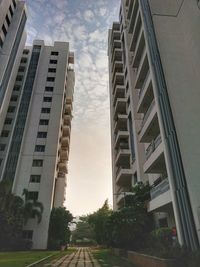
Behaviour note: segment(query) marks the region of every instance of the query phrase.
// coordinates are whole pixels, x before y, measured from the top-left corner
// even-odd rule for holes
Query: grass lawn
[[[101,249],[97,250],[92,250],[92,253],[94,257],[98,260],[101,265],[101,266],[114,267],[112,266],[121,267],[134,267],[134,265],[128,262],[124,259],[119,257],[112,254],[110,250],[106,249]]]
[[[41,259],[53,254],[54,256],[49,259],[45,263],[54,259],[57,258],[61,257],[68,253],[72,253],[74,251],[70,249],[69,250],[64,252],[54,251],[38,251],[18,252],[1,252],[0,255],[0,267],[24,267]]]

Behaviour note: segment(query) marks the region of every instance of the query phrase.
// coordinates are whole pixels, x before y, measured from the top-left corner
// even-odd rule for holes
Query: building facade
[[[10,180],[13,184],[13,193],[17,195],[22,196],[24,188],[28,190],[28,199],[32,200],[36,200],[42,203],[44,207],[41,223],[38,224],[36,219],[29,219],[24,229],[24,237],[32,240],[33,244],[33,249],[47,249],[49,220],[52,207],[58,207],[63,206],[65,198],[67,164],[69,156],[70,134],[71,130],[72,108],[75,75],[73,70],[74,56],[69,50],[69,43],[61,42],[55,42],[53,46],[45,46],[44,42],[35,40],[32,47],[26,47],[23,51],[16,79],[13,88],[7,110],[0,139],[0,152],[1,164],[0,169],[1,179],[5,179]]]
[[[198,166],[200,162],[199,142],[200,126],[198,122],[200,92],[199,88],[200,80],[199,70],[200,44],[200,37],[197,31],[200,21],[199,1],[192,1],[152,0],[121,0],[119,22],[115,22],[109,32],[109,45],[108,52],[109,58],[110,92],[111,121],[114,209],[124,206],[124,196],[128,194],[131,187],[141,181],[144,182],[148,181],[151,186],[151,199],[148,206],[148,211],[154,213],[157,226],[176,226],[179,242],[194,249],[199,246],[200,236],[200,196],[198,192],[200,185]]]
[[[6,115],[6,111],[13,87],[17,73],[17,71],[20,61],[21,56],[25,43],[26,38],[26,34],[24,30],[27,18],[25,6],[24,2],[16,0],[1,0],[0,3],[0,133],[2,130],[3,124]]]

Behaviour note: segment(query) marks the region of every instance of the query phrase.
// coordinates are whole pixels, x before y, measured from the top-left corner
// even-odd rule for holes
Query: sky
[[[74,94],[73,112],[69,164],[69,173],[67,178],[66,207],[71,211],[74,216],[88,214],[96,210],[101,207],[107,198],[112,206],[112,184],[110,132],[109,90],[108,83],[108,68],[107,49],[108,29],[112,26],[112,22],[118,20],[120,0],[26,0],[28,10],[27,37],[27,44],[30,45],[34,39],[44,39],[46,45],[53,45],[53,41],[65,41],[70,42],[70,50],[75,52],[75,68],[76,82]]]

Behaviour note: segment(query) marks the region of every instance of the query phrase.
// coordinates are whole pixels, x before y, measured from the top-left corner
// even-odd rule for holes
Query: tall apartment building
[[[152,187],[151,192],[151,199],[148,205],[148,211],[154,213],[157,226],[176,226],[179,242],[193,249],[199,246],[200,236],[200,196],[199,192],[200,184],[199,174],[200,154],[200,144],[199,140],[200,132],[199,116],[200,110],[199,102],[200,98],[200,36],[198,32],[200,21],[199,1],[145,0],[121,0],[119,22],[114,22],[112,28],[109,32],[109,46],[108,50],[109,60],[110,88],[111,124],[114,208],[118,209],[124,205],[124,197],[129,193],[132,186],[141,181],[148,181]]]
[[[21,56],[25,43],[26,38],[26,34],[24,30],[27,18],[25,6],[24,2],[16,0],[1,0],[0,3],[0,132],[1,132],[6,114],[6,109],[9,101],[16,76]]]
[[[33,240],[33,249],[47,249],[49,219],[52,207],[62,207],[65,199],[66,175],[68,171],[67,166],[69,152],[73,96],[75,75],[73,70],[74,56],[69,50],[69,43],[61,42],[55,42],[53,46],[45,46],[43,41],[36,40],[32,47],[26,47],[23,52],[15,83],[12,91],[6,114],[0,139],[0,179],[9,179],[13,184],[13,193],[22,197],[23,190],[28,188],[28,198],[31,200],[38,200],[43,204],[44,208],[41,223],[38,224],[36,219],[30,219],[26,225],[24,231],[24,237]]]

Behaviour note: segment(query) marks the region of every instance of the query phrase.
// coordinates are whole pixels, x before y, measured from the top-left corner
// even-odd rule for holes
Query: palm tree
[[[26,189],[24,189],[23,192],[24,198],[25,196],[23,212],[24,220],[24,224],[26,224],[28,220],[28,219],[33,218],[37,218],[37,222],[40,223],[42,219],[42,215],[44,208],[42,203],[36,200],[30,200],[29,197],[29,191]]]

